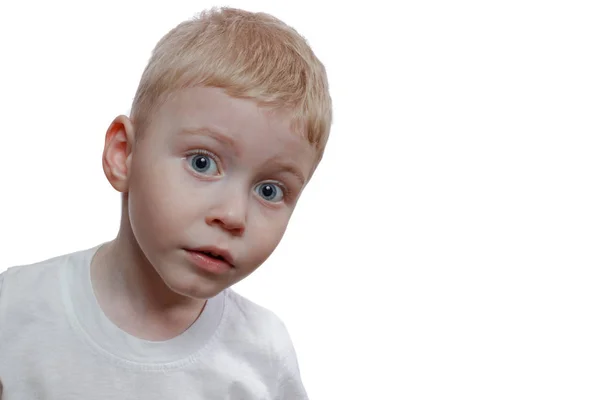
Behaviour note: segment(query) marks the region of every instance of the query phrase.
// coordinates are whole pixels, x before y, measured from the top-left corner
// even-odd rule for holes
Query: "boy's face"
[[[157,110],[142,138],[136,141],[128,161],[127,185],[129,218],[134,236],[142,251],[166,284],[178,294],[206,300],[249,275],[267,259],[281,240],[296,203],[316,163],[316,152],[305,139],[291,130],[289,117],[272,113],[258,107],[254,101],[231,98],[220,89],[197,87],[176,92]],[[215,261],[194,251],[200,249],[222,254],[229,262]]]

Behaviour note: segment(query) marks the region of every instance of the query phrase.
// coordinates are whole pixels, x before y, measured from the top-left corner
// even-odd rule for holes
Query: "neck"
[[[100,248],[91,265],[92,282],[98,301],[105,314],[119,327],[132,335],[149,340],[166,340],[174,337],[186,330],[197,319],[207,301],[186,297],[174,292],[167,286],[147,259],[138,244],[132,231],[128,216],[126,199],[124,195],[120,230],[116,238]]]

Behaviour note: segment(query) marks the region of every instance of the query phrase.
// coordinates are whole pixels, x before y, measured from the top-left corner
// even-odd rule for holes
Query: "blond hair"
[[[327,141],[332,121],[332,107],[325,67],[315,55],[306,41],[298,32],[278,19],[266,13],[256,13],[230,8],[214,8],[203,12],[192,19],[181,23],[164,36],[157,44],[142,77],[133,102],[131,116],[138,130],[144,131],[153,113],[168,95],[178,90],[194,86],[201,86],[221,88],[232,97],[256,100],[259,105],[278,110],[284,109],[292,114],[292,128],[302,133],[317,150],[320,159]]]

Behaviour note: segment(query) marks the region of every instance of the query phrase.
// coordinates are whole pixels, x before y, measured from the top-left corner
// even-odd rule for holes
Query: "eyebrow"
[[[236,145],[235,141],[230,137],[222,133],[215,129],[206,127],[202,127],[198,128],[183,128],[180,133],[186,136],[192,135],[208,136],[215,140],[232,149],[236,155],[239,155],[239,150]]]
[[[289,173],[295,177],[301,184],[301,186],[304,186],[306,179],[300,170],[294,165],[279,159],[278,157],[273,157],[266,163],[274,166],[281,172]]]

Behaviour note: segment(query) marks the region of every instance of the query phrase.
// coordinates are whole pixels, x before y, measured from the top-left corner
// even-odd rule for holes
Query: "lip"
[[[194,252],[207,252],[220,256],[229,264],[233,267],[234,263],[233,262],[233,258],[229,251],[213,246],[205,246],[207,247],[202,247],[190,249],[186,249],[189,251]]]
[[[223,274],[234,268],[231,255],[228,251],[214,247],[201,247],[203,248],[185,249],[185,250],[190,260],[200,269],[213,274]],[[223,260],[214,258],[202,253],[205,252],[209,252],[213,254],[221,256]]]

